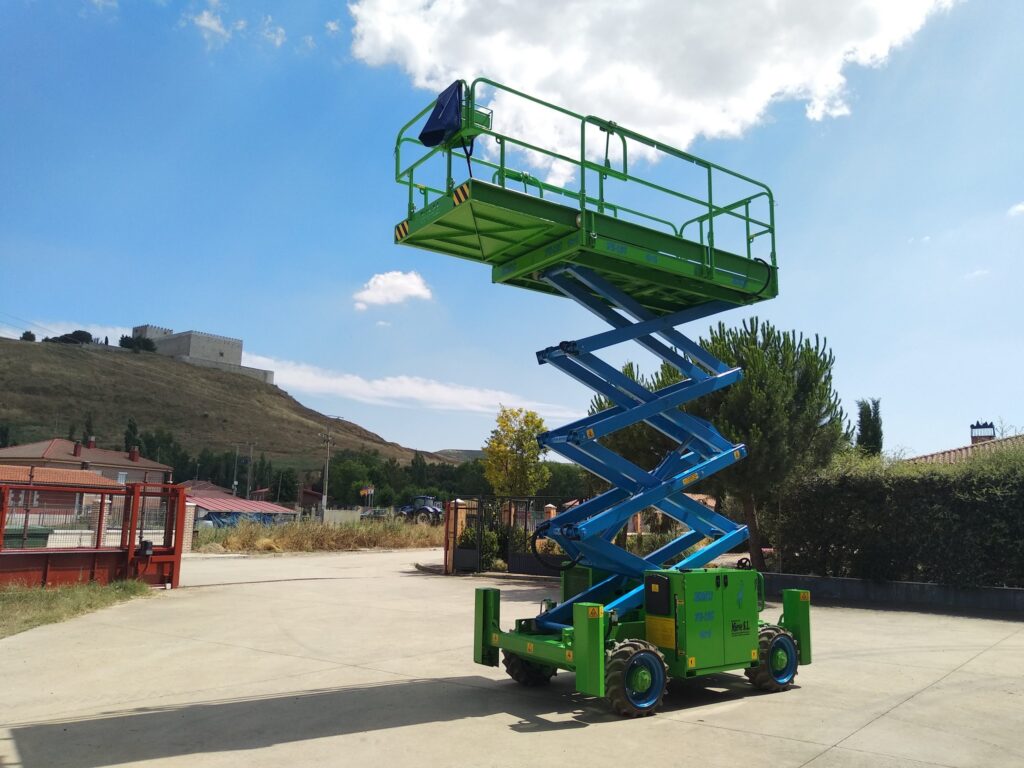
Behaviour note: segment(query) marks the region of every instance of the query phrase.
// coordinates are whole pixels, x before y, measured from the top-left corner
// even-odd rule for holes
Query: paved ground
[[[814,766],[890,768],[896,766],[1024,766],[1024,624],[921,614],[815,607],[815,663],[801,670],[798,688],[781,694],[755,693],[740,676],[726,675],[672,692],[659,716],[633,722],[610,716],[599,701],[574,694],[571,675],[561,674],[546,691],[519,688],[498,670],[471,664],[472,589],[494,583],[504,589],[503,617],[526,616],[552,588],[542,583],[431,576],[414,570],[413,561],[438,562],[439,551],[249,558],[189,558],[183,571],[185,588],[0,640],[0,767],[50,768],[122,765],[213,767],[218,766],[560,766]]]

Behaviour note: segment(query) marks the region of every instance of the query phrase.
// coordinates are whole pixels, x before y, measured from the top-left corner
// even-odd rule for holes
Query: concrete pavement
[[[0,640],[0,767],[191,766],[523,766],[610,765],[875,767],[1024,766],[1024,623],[899,612],[814,607],[815,663],[801,670],[794,690],[779,694],[758,694],[738,675],[719,675],[703,683],[674,687],[661,714],[631,722],[609,715],[601,702],[574,693],[571,674],[559,674],[548,689],[521,689],[499,670],[471,663],[473,589],[491,584],[503,589],[503,623],[536,613],[536,605],[555,588],[543,582],[433,576],[413,569],[413,562],[439,562],[439,550],[252,557],[189,557],[183,568],[183,588]]]

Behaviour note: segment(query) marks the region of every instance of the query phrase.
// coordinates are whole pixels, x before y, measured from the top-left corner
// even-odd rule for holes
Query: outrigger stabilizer
[[[476,590],[474,661],[497,667],[501,650],[508,675],[525,686],[546,685],[559,669],[574,672],[577,691],[608,699],[614,711],[627,716],[651,715],[661,705],[669,678],[690,678],[741,669],[756,687],[774,692],[790,688],[799,664],[811,663],[810,596],[804,590],[783,590],[783,614],[774,624],[759,620],[766,596],[762,574],[750,569],[709,567],[714,559],[748,540],[747,530],[687,494],[700,481],[744,458],[746,446],[730,442],[710,423],[683,410],[686,403],[735,383],[743,375],[678,330],[679,326],[778,295],[773,196],[767,186],[600,118],[577,114],[484,79],[455,83],[403,128],[396,143],[396,180],[408,188],[408,216],[394,228],[396,242],[489,264],[493,281],[568,297],[610,325],[608,331],[540,350],[537,362],[557,368],[611,402],[612,407],[539,436],[540,443],[608,482],[609,490],[538,525],[535,538],[556,541],[563,553],[560,601],[546,600],[538,616],[516,620],[513,629],[502,630],[499,589]],[[484,88],[578,122],[582,145],[574,156],[496,131],[493,114],[476,104]],[[681,382],[650,390],[598,357],[597,352],[631,340],[681,373]],[[637,145],[696,167],[706,180],[699,193],[673,189],[629,171],[628,147]],[[682,535],[643,557],[614,543],[632,517],[652,507],[682,524]],[[646,470],[606,447],[601,439],[643,421],[675,444],[653,469]],[[552,185],[508,165],[509,148],[528,150],[574,166],[579,188]],[[693,214],[677,225],[669,216],[630,209],[606,195],[606,181],[623,182],[664,196],[667,208]],[[445,182],[437,186],[415,181],[434,160],[445,163]],[[745,187],[744,195],[723,205],[712,201],[716,178],[730,191]],[[497,156],[472,159],[474,143],[484,136],[497,141]],[[452,156],[464,155],[471,178],[455,184]],[[603,158],[586,145],[595,129],[604,140]],[[488,182],[472,176],[473,165],[492,174]],[[417,139],[407,134],[418,124],[424,127]]]

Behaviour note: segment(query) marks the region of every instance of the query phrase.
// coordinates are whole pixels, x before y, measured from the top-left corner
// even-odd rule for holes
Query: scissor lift
[[[534,540],[551,539],[564,551],[561,601],[547,601],[537,617],[517,620],[512,631],[501,630],[498,589],[476,590],[475,662],[497,667],[500,648],[508,674],[524,685],[546,684],[559,668],[574,671],[578,691],[608,698],[616,712],[632,716],[651,714],[660,706],[669,676],[684,678],[743,668],[753,684],[770,691],[789,688],[799,663],[811,663],[808,592],[788,589],[783,595],[784,616],[775,624],[762,623],[763,578],[751,570],[705,568],[713,559],[747,540],[748,530],[687,495],[694,484],[745,457],[746,447],[730,442],[709,423],[680,409],[686,403],[735,383],[742,375],[676,329],[680,325],[777,295],[773,198],[767,186],[600,118],[577,114],[485,79],[454,83],[400,131],[396,145],[396,180],[408,188],[408,216],[395,227],[395,242],[489,264],[493,281],[570,298],[612,326],[608,331],[539,351],[538,362],[556,367],[606,398],[612,407],[539,436],[540,443],[608,481],[611,489],[539,525]],[[578,124],[580,147],[575,155],[497,131],[493,114],[477,105],[486,91]],[[680,382],[653,392],[599,358],[596,352],[632,340],[683,374]],[[643,558],[615,545],[615,539],[633,515],[653,507],[683,523],[687,532]],[[646,470],[607,448],[600,439],[643,421],[676,444],[655,468]],[[700,191],[671,188],[653,176],[629,171],[629,147],[686,163],[701,178]],[[556,186],[508,165],[515,148],[570,165],[576,175],[573,186]],[[610,193],[612,185],[654,194],[656,211],[628,207]],[[725,204],[714,202],[715,182],[729,191],[744,190],[740,197]],[[497,149],[484,157],[472,157],[476,141],[492,136]],[[464,154],[469,179],[457,184],[453,174]],[[440,183],[424,181],[432,166]],[[688,210],[688,218],[672,219],[674,212]]]

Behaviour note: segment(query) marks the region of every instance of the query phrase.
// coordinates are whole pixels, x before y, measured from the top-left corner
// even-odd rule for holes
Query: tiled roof
[[[958,463],[964,461],[979,453],[986,453],[1011,448],[1024,448],[1024,435],[1016,435],[1004,438],[996,439],[952,449],[923,455],[906,459],[909,463],[925,463],[948,464]]]
[[[209,481],[198,480],[189,480],[181,483],[186,489],[187,495],[191,497],[234,497],[230,490],[215,484]]]
[[[98,465],[131,469],[145,469],[169,472],[172,467],[141,457],[136,461],[132,461],[127,452],[87,447],[83,445],[79,456],[74,455],[75,443],[70,440],[57,438],[33,443],[0,448],[0,462],[6,459],[15,460],[40,460],[73,463],[87,462]]]
[[[55,486],[59,485],[92,488],[111,488],[122,489],[123,485],[115,481],[85,470],[71,470],[51,468],[8,465],[0,465],[0,482],[5,483]]]
[[[197,508],[208,511],[271,514],[296,514],[295,510],[268,502],[249,500],[238,497],[202,496],[187,495],[187,502],[195,504]]]

